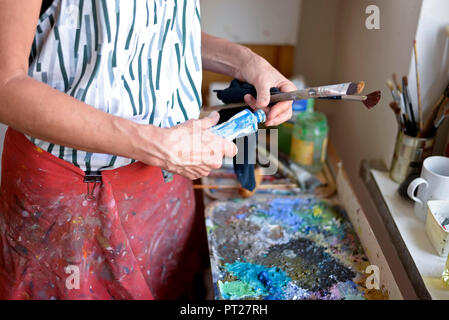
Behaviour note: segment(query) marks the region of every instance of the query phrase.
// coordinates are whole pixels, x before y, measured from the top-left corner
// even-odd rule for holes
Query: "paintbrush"
[[[449,103],[447,103],[444,108],[440,108],[440,111],[436,118],[434,122],[434,125],[435,129],[438,129],[446,118],[449,116]]]
[[[392,80],[387,80],[386,84],[388,88],[389,88],[394,101],[399,101],[400,97],[397,90],[396,91],[395,86]]]
[[[414,113],[413,107],[408,89],[408,80],[407,76],[402,77],[403,92],[404,102],[406,109],[408,106],[409,115],[409,119],[411,122],[411,126],[412,132],[409,132],[410,135],[415,136],[419,133],[418,132],[416,125],[416,121]]]
[[[406,113],[404,106],[402,97],[402,93],[399,91],[400,90],[395,88],[395,84],[391,80],[387,80],[387,86],[390,90],[394,101],[398,103],[398,105],[400,108],[401,115],[400,118],[402,117],[402,114]]]
[[[422,138],[427,138],[432,136],[435,132],[434,122],[440,112],[440,110],[442,106],[449,102],[449,85],[448,85],[445,90],[444,94],[440,97],[437,103],[432,107],[430,115],[427,120],[423,130],[421,131],[419,136]]]
[[[401,110],[397,102],[391,102],[389,105],[390,107],[393,111],[396,117],[397,122],[399,127],[401,130],[402,131],[404,130],[401,119]]]
[[[421,91],[419,73],[418,65],[418,61],[417,48],[416,41],[415,39],[413,45],[414,49],[415,63],[416,79],[417,85],[418,105],[418,115],[419,131],[422,131],[424,126],[423,121],[422,108]]]
[[[301,100],[310,99],[314,99],[322,97],[327,97],[349,95],[357,94],[362,92],[365,86],[365,82],[361,81],[357,83],[351,82],[334,85],[323,86],[304,89],[283,93],[278,93],[271,95],[270,101],[270,105],[280,102],[285,101]],[[205,106],[202,110],[207,111],[244,107],[248,104],[244,102],[238,103],[234,103],[222,105],[212,106]]]
[[[392,76],[394,84],[395,85],[397,90],[400,92],[402,92],[402,88],[401,84],[399,84],[397,80],[397,76],[396,73],[393,73]]]
[[[326,97],[320,98],[318,99],[333,100],[356,101],[358,101],[362,102],[368,109],[371,109],[376,106],[379,102],[381,98],[381,91],[376,91],[364,96],[358,96],[350,95],[342,96]]]
[[[392,80],[387,80],[386,84],[388,88],[389,88],[391,93],[394,100],[396,101],[396,89],[394,84]]]
[[[276,166],[280,173],[291,180],[297,183],[297,185],[301,187],[302,190],[311,191],[320,186],[321,182],[313,175],[304,169],[298,166],[289,160],[287,164],[278,157],[276,157],[263,147],[257,144],[257,149],[258,155],[264,157],[266,161],[275,166]]]
[[[388,88],[389,88],[392,95],[394,101],[398,103],[400,105],[401,98],[399,90],[396,89],[394,84],[393,81],[389,80],[388,79],[386,83]]]

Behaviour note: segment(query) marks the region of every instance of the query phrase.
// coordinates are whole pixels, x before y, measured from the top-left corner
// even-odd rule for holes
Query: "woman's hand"
[[[235,77],[240,80],[245,81],[255,86],[257,93],[257,100],[249,94],[245,96],[245,102],[254,109],[263,109],[267,114],[266,126],[276,126],[292,118],[292,101],[280,102],[269,108],[267,107],[270,101],[270,88],[275,87],[279,88],[281,92],[288,92],[298,90],[293,83],[286,78],[263,58],[252,52],[250,52],[247,60],[239,70]]]
[[[280,102],[270,108],[267,108],[270,100],[270,88],[277,87],[283,92],[287,92],[297,90],[295,86],[278,71],[274,68],[264,59],[248,48],[202,32],[202,60],[204,69],[210,71],[227,75],[249,83],[255,86],[257,93],[257,100],[249,95],[245,96],[245,102],[254,109],[263,109],[267,114],[266,126],[275,126],[290,119],[292,115],[292,102]]]
[[[209,129],[218,123],[219,119],[219,113],[213,112],[207,117],[200,120],[190,120],[184,123],[174,127],[165,129],[156,128],[159,132],[156,137],[149,135],[146,137],[152,139],[152,147],[146,150],[148,155],[141,159],[137,159],[151,165],[155,165],[173,173],[181,175],[193,180],[209,175],[210,171],[221,167],[224,156],[233,157],[237,154],[237,146],[233,143],[212,133]]]

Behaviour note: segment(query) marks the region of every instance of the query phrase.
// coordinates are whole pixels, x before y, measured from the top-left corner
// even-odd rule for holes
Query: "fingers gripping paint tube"
[[[248,110],[244,110],[237,114],[227,121],[219,125],[215,126],[210,129],[213,133],[226,139],[231,141],[238,138],[250,135],[258,131],[258,124],[266,122],[266,116],[264,110],[259,110],[254,113]],[[162,170],[163,177],[165,182],[169,182],[173,180],[173,174],[164,170]]]
[[[266,116],[264,110],[258,110],[254,113],[248,110],[244,110],[237,114],[227,121],[219,125],[215,126],[210,129],[213,133],[226,139],[231,141],[237,138],[248,136],[252,134],[257,132],[259,123],[264,123],[266,120]]]

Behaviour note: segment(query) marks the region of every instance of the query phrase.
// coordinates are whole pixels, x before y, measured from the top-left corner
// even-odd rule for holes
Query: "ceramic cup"
[[[423,164],[423,168],[420,177],[412,181],[409,186],[407,192],[410,198],[415,201],[415,209],[414,207],[415,215],[423,222],[425,222],[427,210],[427,202],[430,200],[449,200],[449,158],[438,156],[430,157],[425,160]]]

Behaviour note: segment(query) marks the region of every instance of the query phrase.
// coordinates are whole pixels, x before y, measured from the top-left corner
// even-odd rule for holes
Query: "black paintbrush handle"
[[[332,96],[330,97],[321,97],[317,99],[330,100],[342,100],[342,96]]]
[[[403,83],[403,92],[405,107],[408,108],[410,118],[409,125],[408,133],[407,134],[411,136],[416,136],[418,133],[418,128],[417,126],[413,108],[410,97],[408,89],[408,87],[405,82],[404,80]]]

